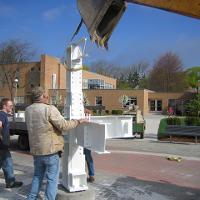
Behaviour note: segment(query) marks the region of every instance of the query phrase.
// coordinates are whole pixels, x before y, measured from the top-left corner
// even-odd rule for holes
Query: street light
[[[15,78],[14,81],[15,92],[14,97],[14,102],[16,105],[17,101],[16,103],[17,91],[18,80],[19,82],[18,78]]]
[[[15,91],[14,96],[14,100],[13,113],[13,118],[15,122],[15,106],[17,102],[16,103],[17,91],[18,82],[19,82],[18,78],[15,78],[14,81],[14,85]]]

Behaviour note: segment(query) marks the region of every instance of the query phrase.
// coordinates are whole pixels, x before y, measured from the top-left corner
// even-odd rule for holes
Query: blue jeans
[[[59,175],[59,157],[58,153],[55,154],[38,156],[34,156],[34,174],[32,182],[31,190],[29,194],[27,199],[30,200],[36,200],[38,196],[42,183],[45,174],[47,181],[47,182],[45,194],[45,200],[55,200],[57,192],[57,188]]]
[[[91,154],[91,150],[84,148],[84,152],[87,165],[88,169],[89,176],[94,176],[94,164],[93,159]]]
[[[0,170],[2,167],[2,171],[3,169],[6,184],[8,185],[15,181],[14,173],[13,172],[13,163],[11,155],[9,150],[0,150]]]

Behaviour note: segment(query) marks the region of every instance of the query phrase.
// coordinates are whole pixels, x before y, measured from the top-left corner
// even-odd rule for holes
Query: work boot
[[[94,176],[90,176],[87,180],[88,182],[93,183],[95,180]]]
[[[23,184],[23,182],[13,181],[15,182],[12,182],[8,184],[6,184],[6,188],[17,188],[22,186]]]

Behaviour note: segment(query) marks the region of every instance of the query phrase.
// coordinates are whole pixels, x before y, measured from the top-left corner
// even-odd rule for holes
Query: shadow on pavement
[[[144,181],[129,177],[120,177],[115,180],[112,184],[108,184],[104,181],[100,181],[93,183],[95,184],[90,185],[95,188],[96,194],[96,200],[151,200],[196,200],[200,199],[200,190],[173,185],[169,183],[161,183],[148,181]]]

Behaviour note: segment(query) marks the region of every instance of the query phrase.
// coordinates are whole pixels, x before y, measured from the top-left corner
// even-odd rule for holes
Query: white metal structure
[[[85,170],[85,157],[83,153],[83,146],[93,151],[101,153],[106,153],[105,144],[106,138],[121,137],[128,136],[128,137],[132,136],[132,117],[128,116],[100,116],[98,117],[91,117],[90,121],[94,123],[82,124],[75,129],[62,133],[64,134],[65,142],[63,158],[62,163],[62,184],[68,191],[73,192],[85,190],[87,189],[87,176]],[[79,119],[85,117],[84,110],[83,100],[82,85],[82,61],[85,45],[86,40],[85,39],[75,44],[70,45],[67,50],[68,55],[67,64],[67,81],[66,86],[67,90],[67,94],[65,109],[65,117],[69,119]]]
[[[67,95],[66,93],[65,117],[69,119],[76,119],[83,118],[84,114],[83,100],[82,87],[82,61],[83,51],[80,46],[81,44],[85,45],[86,40],[82,40],[79,45],[75,44],[70,45],[67,50],[67,56],[68,54],[67,63],[67,73],[66,77],[67,77],[66,89]],[[77,144],[77,139],[75,133],[76,129],[68,131],[64,137],[65,141],[63,158],[62,163],[62,183],[65,188],[71,192],[79,191],[87,189],[87,178],[85,170],[85,157],[83,153],[83,148]]]

